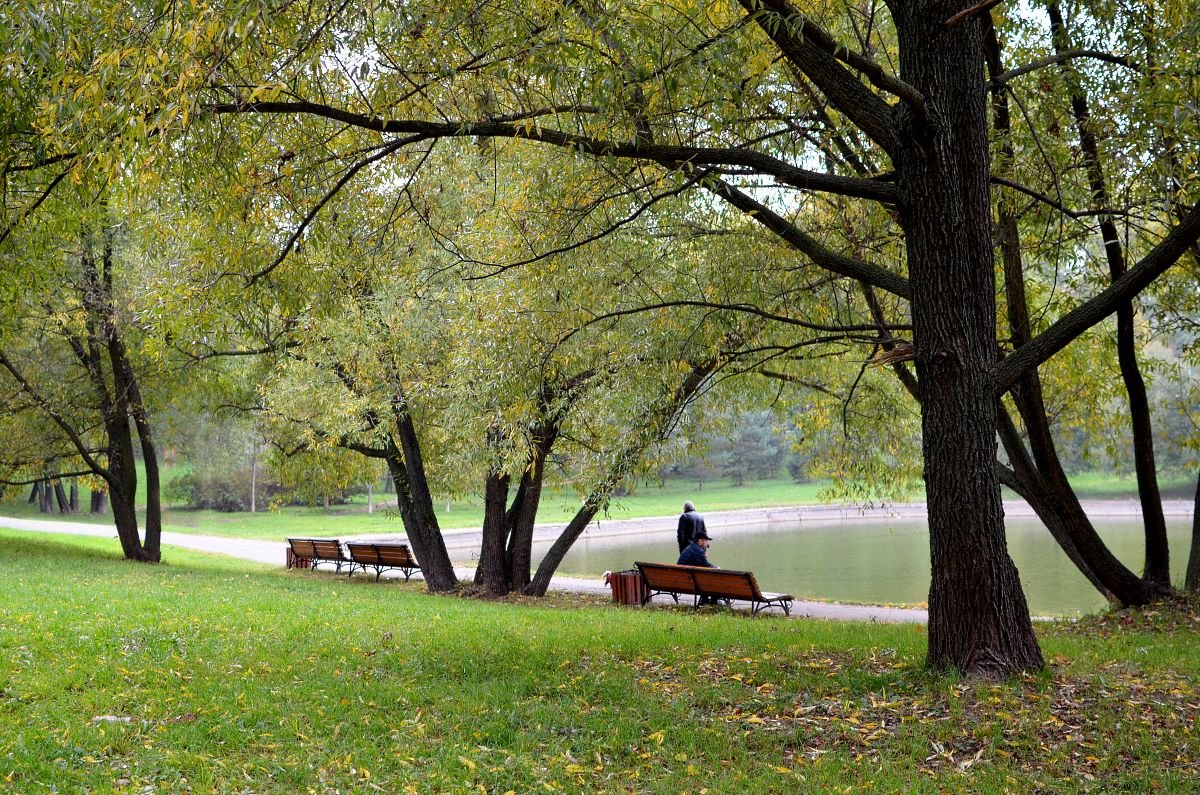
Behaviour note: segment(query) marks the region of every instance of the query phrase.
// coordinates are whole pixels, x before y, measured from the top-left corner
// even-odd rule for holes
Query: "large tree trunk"
[[[108,497],[107,492],[99,489],[92,489],[90,492],[90,505],[89,512],[94,515],[99,515],[105,513],[108,509]]]
[[[984,88],[978,57],[982,50],[982,25],[974,19],[946,28],[942,25],[956,7],[940,2],[892,3],[900,44],[901,77],[924,96],[929,119],[914,118],[895,159],[911,281],[915,356],[920,383],[926,491],[929,511],[931,562],[928,665],[935,670],[953,669],[974,676],[997,677],[1044,667],[1015,565],[1007,553],[1000,488],[996,467],[996,403],[988,370],[997,361],[988,148]]]
[[[1137,360],[1133,302],[1125,301],[1117,309],[1117,352],[1123,381],[1128,395],[1135,467],[1145,530],[1145,554],[1144,579],[1161,592],[1170,592],[1169,547],[1161,498],[1157,480],[1149,404],[1144,383]],[[1067,77],[1071,95],[1071,107],[1095,205],[1100,210],[1099,225],[1112,280],[1116,281],[1127,272],[1123,245],[1114,219],[1109,212],[1110,200],[1099,154],[1099,147],[1085,91],[1068,59],[1059,64]],[[1047,4],[1056,52],[1060,54],[1069,49],[1069,37],[1058,3],[1052,0]]]

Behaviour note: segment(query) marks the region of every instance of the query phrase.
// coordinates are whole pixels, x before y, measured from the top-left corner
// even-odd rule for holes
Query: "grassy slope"
[[[58,791],[368,792],[568,791],[697,792],[886,791],[961,792],[1187,791],[1199,773],[1200,659],[1194,639],[1200,615],[1195,606],[1144,617],[1114,617],[1094,631],[1064,625],[1039,629],[1052,669],[1043,675],[994,686],[931,677],[921,669],[925,638],[920,627],[864,625],[613,607],[600,603],[517,605],[426,595],[399,582],[347,581],[318,573],[276,571],[173,549],[169,567],[121,562],[105,540],[45,537],[0,529],[0,548],[9,564],[0,583],[0,788],[23,793]]]

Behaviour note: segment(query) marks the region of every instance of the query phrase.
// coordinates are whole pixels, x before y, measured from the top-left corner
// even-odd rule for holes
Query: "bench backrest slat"
[[[416,566],[416,562],[409,549],[406,545],[378,545],[376,549],[380,562],[386,565],[402,567]]]
[[[380,544],[356,542],[347,542],[347,547],[352,559],[358,563],[388,567],[407,568],[419,568],[408,546],[404,544]]]
[[[317,557],[324,559],[338,560],[344,558],[339,540],[334,539],[310,539]]]
[[[690,591],[695,588],[695,584],[690,567],[674,566],[656,564],[636,563],[647,586],[653,590],[673,590],[682,589]]]
[[[697,587],[706,594],[719,597],[752,600],[756,600],[758,596],[746,572],[713,569],[695,572]]]

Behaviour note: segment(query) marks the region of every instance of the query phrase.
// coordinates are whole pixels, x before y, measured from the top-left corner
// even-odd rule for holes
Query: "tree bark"
[[[108,509],[108,500],[107,493],[102,490],[94,489],[90,491],[90,507],[89,512],[94,515],[99,515],[105,513]]]
[[[544,557],[535,575],[525,589],[526,595],[544,596],[548,588],[553,575],[567,553],[602,507],[600,495],[593,493],[584,503],[561,533]]]
[[[531,581],[532,549],[535,524],[544,482],[545,466],[550,451],[558,435],[558,429],[551,421],[545,421],[535,434],[530,462],[523,473],[520,486],[507,517],[509,536],[507,554],[510,588],[516,591],[525,590]]]
[[[910,110],[895,160],[901,224],[905,231],[911,282],[915,356],[920,386],[926,490],[929,513],[931,560],[928,666],[935,670],[953,669],[972,676],[994,678],[1044,667],[1015,565],[1008,556],[996,459],[996,406],[989,370],[996,362],[989,158],[984,89],[977,58],[983,49],[981,24],[972,20],[944,29],[948,6],[939,2],[892,3],[900,45],[901,78],[925,97],[929,118],[923,121]]]
[[[1188,591],[1194,593],[1200,593],[1200,473],[1198,473],[1193,508],[1193,523],[1190,552],[1185,579],[1185,586]]]
[[[41,487],[38,493],[38,501],[40,513],[47,514],[54,514],[52,490],[48,479],[39,482]]]
[[[474,581],[489,595],[500,596],[507,594],[510,589],[506,556],[508,525],[506,518],[506,508],[509,486],[509,476],[497,469],[489,473],[485,486],[485,505],[480,554]]]
[[[58,509],[60,514],[66,514],[71,513],[70,503],[65,489],[60,479],[56,478],[53,482],[53,487],[55,499],[57,503]]]
[[[88,235],[83,240],[81,301],[87,313],[87,348],[78,350],[77,355],[87,369],[102,410],[103,421],[108,439],[108,468],[101,474],[108,482],[115,526],[126,558],[144,562],[158,562],[160,558],[161,515],[159,510],[157,468],[144,406],[116,321],[113,286],[114,267],[111,230],[104,232],[101,266],[97,266]],[[133,425],[137,426],[142,449],[152,453],[147,463],[147,494],[146,541],[142,541],[135,504],[138,478],[133,443]],[[102,361],[107,357],[112,379],[112,392],[104,376]]]
[[[427,589],[434,593],[457,590],[458,582],[432,504],[415,428],[405,406],[396,406],[395,411],[395,436],[400,438],[399,446],[393,437],[388,438],[385,458],[408,539],[420,565]]]
[[[1002,405],[998,410],[1000,437],[1012,467],[1011,473],[1001,470],[1001,480],[1029,504],[1071,561],[1102,595],[1111,601],[1114,597],[1089,564],[1075,543],[1056,502],[1052,499],[1027,451],[1014,422]]]

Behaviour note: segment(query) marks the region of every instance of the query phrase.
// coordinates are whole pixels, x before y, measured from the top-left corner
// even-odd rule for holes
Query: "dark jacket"
[[[705,523],[703,516],[694,510],[683,513],[679,518],[677,530],[677,540],[679,551],[682,553],[691,542],[696,532],[702,530],[706,530]]]
[[[690,543],[683,551],[680,555],[676,565],[685,565],[717,568],[708,559],[705,551],[702,547],[695,543]]]

